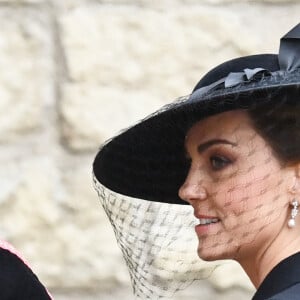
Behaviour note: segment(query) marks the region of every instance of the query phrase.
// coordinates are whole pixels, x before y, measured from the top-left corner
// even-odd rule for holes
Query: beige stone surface
[[[0,75],[0,141],[6,141],[10,140],[19,134],[22,134],[34,129],[41,127],[43,123],[43,108],[52,100],[52,47],[50,37],[51,31],[48,17],[41,12],[31,11],[26,10],[24,14],[16,10],[15,14],[13,9],[4,8],[0,10],[0,66],[1,70]]]
[[[68,84],[64,86],[63,98],[60,106],[62,119],[62,133],[64,139],[72,150],[76,151],[80,151],[92,149],[97,149],[101,143],[112,136],[116,135],[120,130],[133,124],[140,119],[158,109],[164,103],[155,95],[151,95],[151,93],[144,90],[129,91],[119,88],[109,87],[100,87],[93,84],[87,84]]]
[[[55,229],[62,217],[62,212],[59,208],[59,197],[57,197],[60,185],[58,183],[59,175],[54,162],[48,158],[32,159],[28,158],[26,159],[2,164],[1,175],[1,185],[4,189],[1,194],[1,207],[0,211],[1,219],[1,238],[7,238],[28,260],[39,272],[41,278],[46,279],[51,272],[57,273],[61,271],[60,260],[60,253],[63,252],[63,244],[59,242],[55,233]],[[6,181],[14,184],[5,184]]]
[[[44,3],[48,1],[46,0],[0,0],[0,5],[1,3],[14,5],[23,4],[35,4]]]
[[[214,58],[214,63],[222,61],[226,56],[230,57],[249,53],[255,49],[256,44],[247,28],[240,27],[240,20],[237,15],[229,10],[223,10],[206,7],[181,7],[162,11],[135,7],[131,8],[123,8],[112,10],[108,7],[95,6],[79,7],[68,12],[60,18],[60,22],[63,34],[63,44],[66,50],[68,67],[70,78],[76,82],[93,82],[104,85],[126,86],[127,89],[146,89],[158,91],[164,89],[179,92],[178,83],[182,90],[190,91],[190,85],[201,73],[212,65],[212,58]],[[239,40],[235,38],[238,34]]]

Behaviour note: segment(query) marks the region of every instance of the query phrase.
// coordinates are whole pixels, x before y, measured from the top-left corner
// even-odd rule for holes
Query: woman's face
[[[286,221],[288,217],[288,207],[290,199],[287,192],[290,182],[287,174],[273,154],[269,145],[254,129],[246,112],[239,110],[219,114],[198,122],[190,129],[187,135],[185,144],[187,155],[191,162],[190,169],[186,179],[179,191],[179,196],[193,206],[195,217],[199,220],[199,224],[195,228],[199,241],[198,253],[200,257],[206,260],[225,259],[229,258],[239,260],[244,259],[249,255],[253,255],[253,251],[260,251],[272,243],[274,238],[286,227]]]

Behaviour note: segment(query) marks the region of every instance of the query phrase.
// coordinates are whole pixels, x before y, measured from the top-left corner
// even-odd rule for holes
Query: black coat
[[[0,299],[3,300],[52,300],[45,288],[41,283],[36,276],[32,271],[24,262],[21,258],[14,253],[6,249],[0,248]]]
[[[262,283],[259,287],[252,300],[300,300],[300,252],[299,252],[285,259],[272,269],[272,270],[266,277]]]

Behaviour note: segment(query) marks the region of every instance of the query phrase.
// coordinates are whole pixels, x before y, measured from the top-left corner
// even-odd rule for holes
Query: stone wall
[[[100,144],[115,133],[177,97],[188,94],[204,72],[220,62],[237,56],[266,52],[277,52],[280,37],[299,21],[300,4],[296,1],[276,0],[112,0],[0,0],[0,220],[0,237],[9,241],[17,247],[31,263],[35,271],[58,299],[132,299],[128,275],[114,236],[93,189],[91,177],[91,164]],[[249,299],[253,291],[249,282],[234,265],[200,283],[200,287],[192,287],[177,299]]]

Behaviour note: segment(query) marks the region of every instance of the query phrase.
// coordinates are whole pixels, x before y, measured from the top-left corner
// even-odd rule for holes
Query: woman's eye
[[[212,156],[211,158],[210,156],[210,160],[211,166],[212,166],[214,170],[220,170],[227,166],[227,165],[231,163],[231,160],[225,157],[219,156]]]

